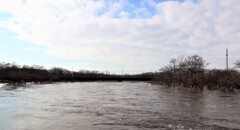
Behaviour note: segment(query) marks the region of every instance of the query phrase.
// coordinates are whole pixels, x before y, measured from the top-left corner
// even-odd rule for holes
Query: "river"
[[[44,84],[37,85],[30,84],[18,87],[3,85],[0,89],[0,129],[12,129],[16,130],[29,129],[61,130],[78,129],[88,130],[129,129],[133,130],[144,129],[154,130],[163,129],[211,129],[215,130],[224,129],[240,129],[240,91],[228,93],[216,90],[195,90],[187,88],[170,87],[154,85],[146,82],[81,82],[79,83],[66,83]]]

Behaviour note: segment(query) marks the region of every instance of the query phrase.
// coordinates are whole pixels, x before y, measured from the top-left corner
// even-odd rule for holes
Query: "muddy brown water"
[[[71,129],[96,130],[129,129],[133,130],[144,129],[154,130],[163,129],[211,129],[215,130],[224,129],[240,129],[240,92],[236,91],[231,93],[222,92],[217,90],[212,91],[204,90],[195,90],[183,88],[172,88],[154,85],[146,82],[83,82],[79,83],[63,83],[36,85],[27,85],[18,87],[8,86],[2,86],[0,89],[0,129],[17,129],[15,130],[30,129],[68,130]]]

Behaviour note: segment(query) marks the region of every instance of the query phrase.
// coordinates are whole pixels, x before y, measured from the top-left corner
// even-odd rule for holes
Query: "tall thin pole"
[[[228,49],[226,49],[226,68],[228,71]]]

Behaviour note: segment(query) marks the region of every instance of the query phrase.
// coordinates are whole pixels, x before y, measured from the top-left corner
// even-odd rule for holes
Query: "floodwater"
[[[133,130],[144,129],[148,130],[159,129],[211,129],[215,130],[228,129],[240,129],[240,92],[228,93],[215,90],[214,91],[202,90],[195,90],[183,88],[173,88],[162,86],[153,85],[146,82],[81,82],[79,83],[64,83],[33,85],[30,84],[22,87],[4,86],[0,87],[0,129],[9,129],[20,130],[25,129],[66,130],[70,129],[95,130],[100,130],[129,129]]]

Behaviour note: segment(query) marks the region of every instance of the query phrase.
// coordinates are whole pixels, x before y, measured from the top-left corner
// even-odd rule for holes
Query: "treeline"
[[[62,68],[56,67],[50,69],[46,69],[42,66],[35,65],[31,66],[29,66],[25,65],[21,66],[15,63],[6,63],[2,62],[4,63],[0,63],[0,82],[15,84],[23,84],[27,82],[43,83],[46,82],[57,82],[64,81],[62,82],[73,81],[85,81],[106,80],[122,80],[120,79],[129,80],[149,80],[152,78],[152,74],[150,73],[137,74],[133,75],[127,75],[129,74],[123,75],[111,74],[106,72],[92,71],[85,70],[77,71],[70,71],[66,69]]]
[[[223,70],[219,69],[207,69],[205,68],[208,64],[201,56],[197,55],[191,55],[193,56],[183,57],[183,56],[171,59],[169,64],[161,68],[159,72],[155,73],[153,80],[154,83],[161,84],[169,86],[175,86],[190,87],[198,89],[202,89],[205,87],[209,89],[219,89],[227,91],[232,91],[235,89],[240,89],[240,72],[236,69],[240,67],[240,60],[235,63],[235,67],[233,68]]]

